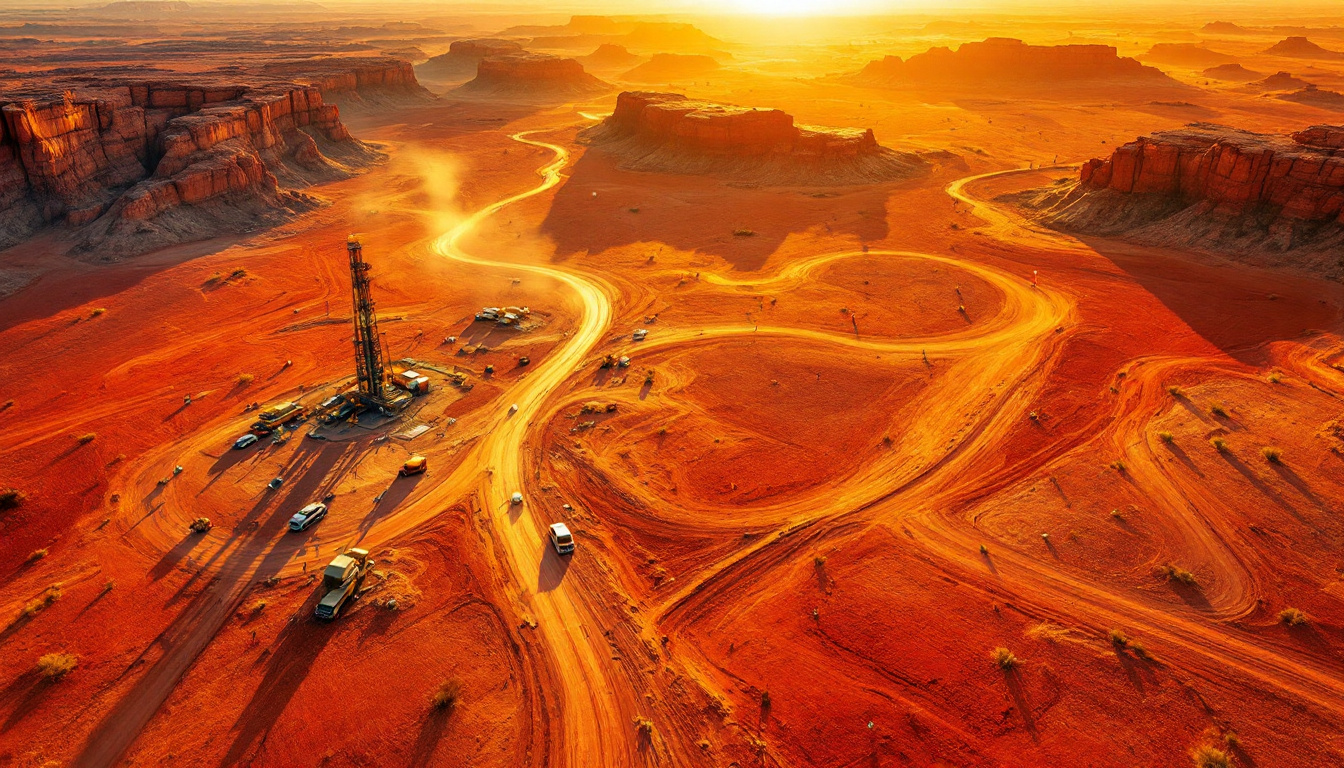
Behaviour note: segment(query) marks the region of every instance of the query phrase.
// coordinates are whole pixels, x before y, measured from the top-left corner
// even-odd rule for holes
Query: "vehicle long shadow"
[[[220,767],[247,764],[257,755],[246,755],[255,745],[258,750],[264,744],[271,729],[277,722],[334,633],[333,627],[308,620],[314,601],[310,599],[304,602],[297,617],[291,620],[281,634],[278,645],[270,655],[266,671],[261,682],[231,730],[235,734],[229,749],[220,763]]]
[[[181,599],[190,585],[208,573],[212,580],[196,594],[178,615],[122,673],[122,677],[142,668],[144,662],[158,652],[158,658],[108,711],[71,764],[75,768],[102,768],[116,763],[245,597],[251,584],[275,576],[305,546],[302,540],[282,537],[267,549],[276,532],[275,524],[287,518],[296,499],[305,498],[324,483],[324,476],[348,448],[342,445],[326,443],[300,446],[284,472],[295,479],[277,494],[264,494],[225,541],[168,603]],[[264,525],[255,524],[269,511]]]
[[[537,588],[539,592],[547,592],[553,590],[561,584],[567,572],[570,565],[571,556],[562,556],[556,553],[554,548],[548,544],[544,544],[545,550],[539,569]]]
[[[418,486],[425,475],[421,474],[407,477],[394,476],[390,486],[384,491],[372,510],[365,517],[359,527],[357,541],[362,539],[376,524],[380,520],[395,511]]]

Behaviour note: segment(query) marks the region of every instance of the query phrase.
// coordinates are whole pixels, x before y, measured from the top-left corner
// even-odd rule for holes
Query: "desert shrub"
[[[1210,444],[1220,453],[1227,453],[1227,446],[1226,441],[1221,438],[1215,437],[1210,440]]]
[[[456,708],[460,701],[462,692],[462,685],[460,680],[456,678],[451,678],[441,683],[436,689],[431,697],[431,701],[434,707],[451,712]]]
[[[1230,768],[1231,763],[1226,753],[1211,746],[1204,745],[1192,750],[1190,754],[1196,768]]]
[[[748,237],[753,236],[756,234],[753,230],[745,228],[738,228],[733,231],[733,236],[744,237]]]
[[[22,505],[26,500],[26,494],[18,489],[7,487],[0,491],[0,510],[14,509]]]
[[[1123,460],[1117,460],[1112,462],[1110,466],[1117,471],[1121,473],[1125,473],[1127,469],[1127,466]]]
[[[49,554],[49,550],[45,548],[32,551],[26,559],[26,563],[34,563],[44,558]]]
[[[819,555],[814,557],[814,565],[815,569],[820,570],[824,569],[826,562],[826,557]]]
[[[772,702],[770,694],[768,690],[764,690],[761,695],[761,707],[764,709],[770,709]]]
[[[1170,432],[1164,431],[1159,433],[1159,438],[1165,443],[1170,444],[1174,442],[1174,435]]]
[[[1118,648],[1127,648],[1130,642],[1129,638],[1119,629],[1111,629],[1109,632],[1109,638],[1111,643]]]
[[[90,316],[95,317],[99,316],[105,313],[107,309],[99,307],[101,308],[95,308],[91,311]]]
[[[248,386],[254,379],[254,375],[247,373],[243,373],[238,375],[236,382],[238,386]]]
[[[239,279],[247,276],[247,271],[243,268],[235,268],[230,274],[230,279]]]
[[[1003,647],[997,647],[991,653],[991,659],[999,668],[1005,671],[1010,671],[1018,667],[1021,663],[1019,659],[1008,649]]]
[[[1167,387],[1168,393],[1177,398],[1181,397],[1183,393],[1180,387],[1176,385],[1171,385]]]
[[[1282,461],[1282,452],[1278,447],[1267,446],[1261,449],[1262,456],[1269,462],[1275,464],[1280,464]]]
[[[1287,607],[1278,613],[1278,618],[1280,622],[1288,626],[1297,626],[1305,624],[1309,622],[1309,618],[1306,613],[1297,608],[1291,607]]]
[[[1195,585],[1197,580],[1193,573],[1178,566],[1171,564],[1166,564],[1159,569],[1162,574],[1167,578],[1187,585]]]
[[[78,436],[76,439],[78,443],[82,445],[87,444],[95,440],[97,436],[96,433],[90,432]]]
[[[637,730],[641,737],[647,738],[651,737],[653,730],[653,721],[647,717],[641,716],[637,716],[633,718],[633,722]]]
[[[103,589],[104,593],[112,591],[115,587],[115,581],[110,579],[105,582]]]
[[[37,663],[37,670],[44,678],[52,680],[59,680],[75,669],[78,663],[78,657],[73,654],[61,652],[53,652],[41,656]]]
[[[263,612],[266,608],[268,604],[265,599],[259,599],[251,606],[251,613],[255,615]]]
[[[1213,403],[1210,408],[1211,413],[1217,416],[1226,418],[1228,414],[1224,406],[1218,403]]]
[[[1145,659],[1151,659],[1142,641],[1129,641],[1129,648],[1137,657]]]
[[[1281,375],[1278,373],[1271,373],[1267,379],[1269,383],[1274,383],[1276,384],[1281,382]]]

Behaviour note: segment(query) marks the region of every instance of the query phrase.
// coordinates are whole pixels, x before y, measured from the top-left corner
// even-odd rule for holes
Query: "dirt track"
[[[1201,616],[1175,614],[1168,605],[1064,571],[1009,547],[996,548],[990,559],[977,552],[984,535],[976,516],[948,513],[998,481],[977,468],[1004,446],[1037,400],[1065,345],[1079,332],[1076,300],[1069,292],[986,264],[939,254],[884,249],[844,250],[795,259],[769,277],[741,280],[715,273],[704,280],[718,289],[784,292],[811,279],[826,266],[851,257],[922,259],[980,278],[1003,296],[998,313],[930,337],[890,339],[777,324],[686,324],[661,329],[639,348],[649,358],[741,338],[821,345],[929,368],[931,394],[919,424],[843,481],[763,504],[716,510],[712,518],[630,485],[625,491],[705,535],[735,533],[745,526],[772,532],[702,566],[651,601],[648,631],[685,637],[699,618],[765,599],[772,577],[820,545],[835,546],[879,525],[902,530],[922,555],[1039,615],[1100,632],[1120,624],[1164,644],[1197,674],[1214,679],[1229,667],[1328,713],[1343,713],[1344,687],[1332,665],[1309,654],[1222,631],[1213,624],[1247,618],[1262,597],[1261,564],[1247,562],[1241,548],[1206,511],[1219,505],[1206,488],[1170,473],[1156,455],[1162,448],[1145,429],[1154,412],[1170,407],[1165,382],[1191,369],[1250,379],[1236,367],[1196,357],[1154,356],[1128,368],[1127,385],[1097,433],[1127,465],[1127,477],[1161,508],[1168,545],[1216,575],[1203,595],[1211,607]],[[570,159],[565,147],[533,139],[532,131],[514,134],[513,141],[552,152],[536,186],[479,209],[431,242],[435,255],[486,271],[532,275],[557,281],[577,297],[582,310],[571,333],[506,392],[455,469],[396,510],[367,524],[352,518],[325,521],[322,541],[375,547],[397,540],[465,498],[476,500],[491,522],[523,614],[531,618],[548,659],[560,713],[554,756],[563,765],[689,764],[696,748],[690,735],[669,727],[645,738],[631,724],[650,710],[639,680],[611,659],[606,594],[549,550],[532,461],[544,426],[589,393],[566,389],[589,365],[612,330],[624,287],[592,270],[491,259],[468,253],[460,243],[495,213],[556,188]],[[285,502],[264,500],[230,532],[219,527],[189,550],[210,585],[154,647],[153,666],[102,722],[77,765],[115,765],[255,582],[294,571],[312,543],[277,539],[268,524]],[[178,548],[197,487],[187,483],[157,487],[162,468],[183,455],[208,454],[232,434],[227,424],[150,452],[126,492],[169,512],[131,521],[125,540],[151,557]],[[974,196],[973,183],[1004,173],[978,175],[952,183],[946,190],[1004,244],[1065,254],[1086,249],[1056,235],[1043,235]],[[713,661],[685,641],[675,660],[705,691],[728,698]],[[1331,387],[1330,372],[1313,358],[1300,360],[1302,374]],[[300,454],[285,474],[303,472],[321,457]],[[1042,472],[1069,459],[1066,453],[1043,457]],[[579,559],[600,557],[581,536]],[[638,408],[636,396],[618,392],[611,399]],[[515,490],[525,494],[521,507],[508,503]]]

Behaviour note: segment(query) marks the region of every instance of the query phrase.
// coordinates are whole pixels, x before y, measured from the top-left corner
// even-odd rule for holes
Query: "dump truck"
[[[327,620],[335,619],[348,601],[357,597],[359,588],[368,572],[372,570],[375,561],[370,558],[367,550],[359,549],[350,549],[344,554],[337,556],[326,568],[323,575],[323,586],[324,594],[315,609],[315,615],[318,619]]]

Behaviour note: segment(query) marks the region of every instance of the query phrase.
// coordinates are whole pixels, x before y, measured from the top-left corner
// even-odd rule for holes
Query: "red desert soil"
[[[927,55],[915,23],[892,44],[828,45],[872,36],[864,21],[809,32],[827,46],[735,44],[730,25],[699,30],[590,17],[550,26],[527,17],[437,17],[406,29],[325,10],[288,49],[260,19],[201,38],[76,15],[81,37],[162,41],[165,67],[232,45],[250,62],[362,45],[355,53],[415,45],[434,56],[463,35],[572,41],[571,57],[613,43],[641,56],[735,46],[720,69],[677,85],[698,101],[779,107],[802,124],[870,128],[881,145],[938,158],[925,176],[880,184],[776,186],[624,169],[577,139],[615,106],[615,93],[543,107],[462,99],[341,108],[341,124],[388,158],[354,176],[305,189],[326,203],[275,228],[174,246],[112,264],[67,258],[68,232],[54,227],[3,252],[0,306],[0,485],[24,494],[0,519],[0,765],[295,765],[1184,766],[1201,747],[1241,767],[1344,764],[1344,602],[1338,509],[1344,502],[1344,289],[1295,262],[1270,270],[1202,251],[1046,231],[999,198],[1055,183],[1134,138],[1204,120],[1275,135],[1330,121],[1328,112],[1179,72],[1157,75],[1128,60],[1170,39],[1171,19],[1002,18],[959,27],[958,44],[1040,30],[1039,47],[1086,25],[1128,41],[1116,53],[1086,49],[1104,76],[1046,88],[958,81],[955,93],[818,76],[901,55],[901,77],[952,54]],[[256,403],[319,402],[351,382],[347,235],[361,236],[389,356],[429,365],[434,389],[398,424],[346,426],[235,452]],[[378,562],[365,594],[333,624],[313,620],[317,574],[340,550],[366,546]],[[1274,72],[1277,13],[1247,14],[1247,36],[1181,27],[1255,71]],[[60,38],[14,65],[37,70],[85,49],[22,14],[23,35]],[[471,320],[482,305],[531,307],[520,331]],[[331,493],[329,517],[300,534],[285,531],[295,509]],[[548,544],[548,523],[571,527],[578,550],[562,558]],[[73,653],[76,666],[58,679],[41,675],[39,658]],[[134,65],[104,42],[77,64]],[[1321,58],[1311,80],[1338,88],[1344,66]],[[413,452],[429,457],[426,475],[398,479],[396,471]],[[1032,52],[1035,67],[1079,52]],[[410,441],[392,434],[419,422],[430,429]],[[456,694],[450,707],[431,701],[444,684]]]

